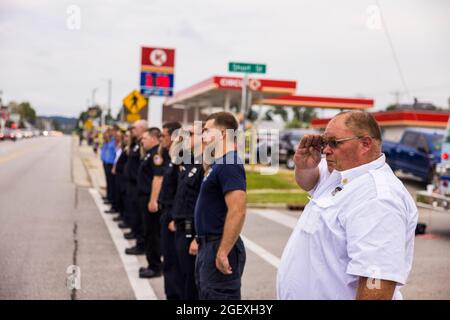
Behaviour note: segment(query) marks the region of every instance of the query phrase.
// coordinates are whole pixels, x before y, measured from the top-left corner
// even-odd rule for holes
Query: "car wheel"
[[[289,155],[287,158],[286,163],[286,167],[289,169],[293,170],[295,168],[294,157],[293,155]]]

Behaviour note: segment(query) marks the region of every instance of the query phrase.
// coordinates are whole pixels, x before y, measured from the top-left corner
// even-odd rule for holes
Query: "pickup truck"
[[[382,149],[388,163],[393,171],[400,170],[418,177],[427,184],[432,182],[435,175],[436,166],[441,160],[441,152],[442,142],[445,131],[436,129],[409,128],[405,130],[399,143],[388,141],[383,141]]]

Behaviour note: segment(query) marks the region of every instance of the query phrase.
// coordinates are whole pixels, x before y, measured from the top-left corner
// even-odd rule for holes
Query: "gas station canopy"
[[[173,97],[166,100],[165,106],[183,105],[187,107],[193,106],[198,107],[221,107],[228,111],[231,105],[240,105],[241,101],[241,94],[243,78],[239,77],[218,76],[214,76],[210,78],[181,91],[177,92]],[[253,102],[276,96],[293,94],[296,90],[297,85],[296,81],[261,79],[250,78],[248,83],[251,95],[251,101]]]
[[[290,95],[288,96],[282,96],[263,99],[260,103],[265,105],[282,106],[302,107],[323,108],[353,109],[367,109],[373,107],[374,103],[374,99],[350,98],[320,97],[312,96],[304,96]]]

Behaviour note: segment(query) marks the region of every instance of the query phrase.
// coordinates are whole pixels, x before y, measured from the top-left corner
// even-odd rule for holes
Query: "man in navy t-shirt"
[[[219,112],[210,115],[207,119],[203,131],[203,140],[206,155],[213,154],[212,163],[206,171],[195,208],[195,225],[198,237],[199,247],[196,265],[196,279],[200,299],[240,299],[241,280],[246,258],[245,249],[242,241],[239,236],[243,226],[246,212],[246,180],[244,166],[235,149],[235,134],[238,127],[237,121],[231,113]]]

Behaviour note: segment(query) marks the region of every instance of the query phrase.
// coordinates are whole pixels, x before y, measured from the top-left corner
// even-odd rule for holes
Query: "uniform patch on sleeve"
[[[153,161],[154,165],[159,166],[161,166],[163,163],[163,159],[159,154],[155,154],[153,157]]]

